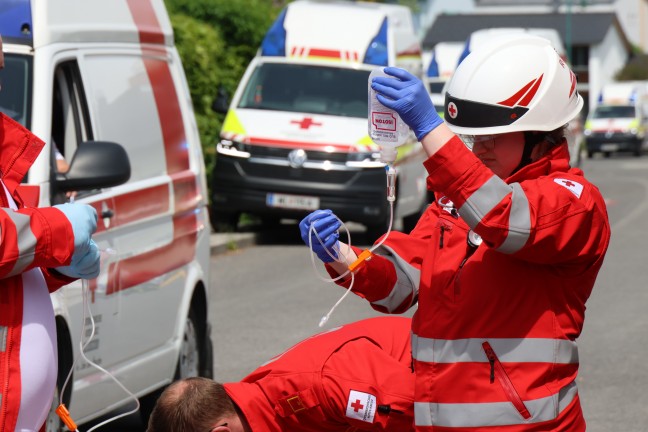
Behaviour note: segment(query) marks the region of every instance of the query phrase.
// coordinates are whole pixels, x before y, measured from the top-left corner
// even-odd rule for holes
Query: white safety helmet
[[[445,119],[453,133],[465,135],[485,135],[524,131],[552,131],[565,125],[582,111],[583,100],[576,90],[576,76],[560,57],[547,39],[535,36],[519,34],[509,34],[494,37],[492,41],[469,54],[457,68],[448,85],[445,100]]]

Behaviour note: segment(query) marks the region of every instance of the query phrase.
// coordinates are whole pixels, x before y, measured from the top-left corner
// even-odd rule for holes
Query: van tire
[[[197,314],[192,305],[187,316],[185,327],[178,357],[174,379],[175,381],[194,376],[204,376],[200,374],[208,371],[211,379],[212,372],[212,368],[203,367],[203,362],[208,359],[211,361],[212,357],[210,350],[212,345],[207,346],[203,338],[201,338],[202,330],[206,325],[201,327]],[[140,405],[140,417],[143,425],[148,425],[149,418],[153,410],[158,399],[166,387],[166,386],[144,396],[139,399]]]
[[[236,231],[237,229],[240,217],[240,213],[218,212],[212,210],[209,212],[210,216],[210,220],[213,232],[227,232]]]
[[[57,349],[58,353],[58,363],[57,382],[51,408],[45,421],[45,432],[65,432],[67,428],[55,411],[59,404],[60,393],[73,362],[72,345],[70,334],[63,318],[57,316],[56,321],[56,328],[58,345]],[[63,400],[65,405],[69,410],[73,383],[73,373],[67,384]]]

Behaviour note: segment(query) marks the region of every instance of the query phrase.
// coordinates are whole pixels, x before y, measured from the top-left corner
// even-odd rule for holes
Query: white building
[[[422,39],[423,50],[431,50],[438,42],[450,42],[465,41],[473,31],[486,28],[513,27],[554,28],[559,32],[566,47],[572,68],[578,77],[578,89],[585,100],[586,106],[583,114],[587,113],[589,108],[594,106],[601,88],[614,79],[615,75],[623,68],[633,52],[633,46],[625,32],[617,13],[612,6],[629,3],[629,0],[608,1],[602,0],[587,0],[588,6],[580,6],[581,0],[573,0],[577,5],[558,4],[552,0],[520,0],[516,1],[498,0],[470,0],[473,4],[473,10],[464,9],[460,12],[454,8],[452,13],[439,13],[442,3],[450,3],[444,0],[435,0],[437,13]],[[462,7],[467,6],[458,0],[453,0],[452,5]],[[646,7],[646,0],[639,0]],[[427,16],[423,9],[422,19]]]

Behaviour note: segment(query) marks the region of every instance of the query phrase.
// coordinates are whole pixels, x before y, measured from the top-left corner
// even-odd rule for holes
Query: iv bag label
[[[372,122],[374,126],[377,131],[383,131],[396,132],[396,119],[394,114],[389,112],[372,112]]]

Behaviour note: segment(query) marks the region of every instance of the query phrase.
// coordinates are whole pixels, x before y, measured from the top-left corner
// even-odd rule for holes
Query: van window
[[[94,139],[90,123],[87,104],[82,82],[76,61],[68,61],[57,66],[54,76],[52,111],[52,121],[51,138],[53,143],[61,154],[69,161],[77,147],[83,142]]]
[[[166,173],[166,166],[163,140],[157,108],[148,75],[141,56],[131,55],[97,55],[86,56],[81,66],[88,95],[96,135],[100,140],[114,142],[123,146],[132,162],[130,182],[156,177]],[[157,64],[166,68],[165,58],[146,58],[151,69],[155,70]]]
[[[32,60],[31,56],[21,55],[5,54],[5,67],[0,72],[0,111],[18,122],[30,130],[31,127],[30,123],[31,105],[32,79]]]
[[[246,86],[238,108],[274,110],[366,118],[368,109],[367,85],[370,72],[365,70],[292,64],[286,63],[263,63],[256,68]]]
[[[597,119],[606,118],[635,118],[635,107],[631,105],[620,105],[618,106],[600,106],[595,109],[593,116],[593,118]]]

